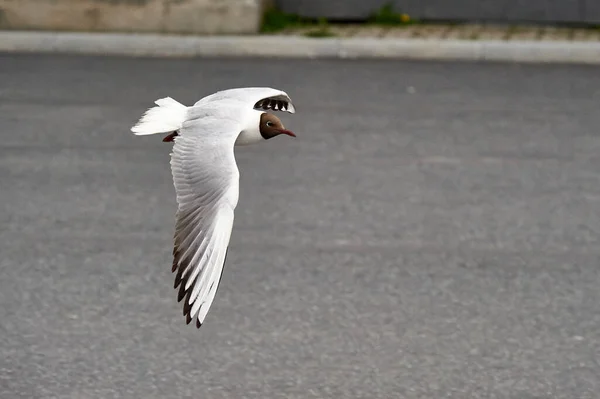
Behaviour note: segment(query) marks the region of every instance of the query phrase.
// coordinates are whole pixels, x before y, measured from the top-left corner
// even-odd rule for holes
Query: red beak
[[[288,130],[283,129],[279,130],[279,133],[288,135],[292,137],[296,137],[295,133],[293,133],[293,132],[289,130]]]

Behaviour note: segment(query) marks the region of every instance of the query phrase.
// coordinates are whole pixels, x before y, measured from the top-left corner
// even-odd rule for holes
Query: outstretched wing
[[[172,271],[176,272],[174,288],[179,289],[178,301],[184,300],[183,313],[188,324],[195,318],[197,328],[201,326],[213,301],[220,282],[230,238],[239,192],[239,174],[234,156],[234,144],[241,128],[234,118],[225,118],[217,113],[211,112],[185,122],[176,139],[171,156],[171,166],[177,197],[178,207],[174,237],[173,264]]]
[[[214,101],[219,101],[223,100],[241,102],[241,106],[250,107],[259,110],[267,110],[282,111],[291,113],[295,113],[295,108],[289,96],[283,91],[271,88],[263,87],[251,87],[247,88],[239,88],[220,91],[199,100],[195,105],[199,105]]]

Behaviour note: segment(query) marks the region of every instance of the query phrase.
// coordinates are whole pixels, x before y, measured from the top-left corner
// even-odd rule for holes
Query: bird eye
[[[274,124],[270,121],[267,121],[266,124],[268,127],[272,127],[273,125]]]

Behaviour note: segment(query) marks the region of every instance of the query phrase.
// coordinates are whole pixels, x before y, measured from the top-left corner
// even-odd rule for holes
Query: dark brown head
[[[281,134],[285,134],[293,137],[297,136],[291,131],[286,129],[279,118],[272,114],[266,113],[262,113],[260,120],[260,128],[259,128],[261,136],[266,140],[267,140]]]

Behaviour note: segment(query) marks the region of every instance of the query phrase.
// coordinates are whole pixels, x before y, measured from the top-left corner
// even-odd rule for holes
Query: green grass
[[[272,33],[279,32],[286,29],[293,28],[313,28],[304,33],[305,36],[318,38],[319,37],[331,37],[336,35],[330,30],[328,21],[324,18],[320,18],[317,20],[306,18],[293,14],[285,13],[273,8],[271,8],[265,12],[261,29],[261,33]]]
[[[312,30],[305,33],[304,36],[314,38],[334,37],[335,35],[334,33],[328,30],[324,30],[316,29],[317,30]]]
[[[406,14],[401,13],[394,11],[393,5],[388,3],[376,11],[372,14],[368,21],[370,24],[392,26],[404,26],[412,24],[418,23],[418,21],[414,20]]]
[[[336,35],[330,30],[328,22],[325,18],[320,18],[318,22],[318,24],[317,28],[306,32],[304,36],[316,38],[331,37]]]
[[[264,14],[261,29],[261,33],[274,33],[282,31],[286,29],[300,28],[304,28],[308,29],[304,35],[310,37],[328,37],[335,36],[335,33],[331,31],[329,21],[323,17],[318,20],[307,18],[294,14],[282,12],[276,8],[269,8]],[[399,13],[395,12],[391,4],[388,4],[375,11],[365,24],[366,25],[405,26],[417,23],[419,22],[412,19],[406,14]]]
[[[265,12],[261,29],[261,32],[266,33],[272,33],[281,31],[287,28],[298,27],[310,25],[312,21],[294,14],[285,13],[274,8],[270,8]]]

